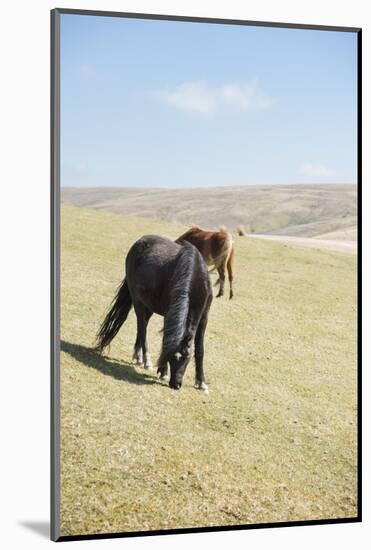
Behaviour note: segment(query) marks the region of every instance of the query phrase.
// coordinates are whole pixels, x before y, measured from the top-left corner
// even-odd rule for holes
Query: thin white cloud
[[[161,93],[161,99],[166,103],[181,110],[190,111],[206,114],[212,114],[223,108],[232,107],[242,110],[253,109],[266,109],[271,107],[273,103],[272,99],[264,92],[260,88],[256,79],[241,85],[235,83],[218,86],[212,86],[203,81],[188,82],[180,84],[172,90],[165,91]]]
[[[183,110],[194,111],[201,113],[212,113],[216,110],[217,104],[217,99],[215,91],[202,82],[191,82],[189,83],[184,83],[178,86],[172,91],[163,92],[162,95],[163,100],[170,105]]]
[[[274,101],[259,87],[257,79],[254,79],[243,85],[231,84],[224,85],[221,90],[221,101],[227,104],[244,109],[266,109],[271,107]]]
[[[304,174],[313,177],[322,177],[326,178],[331,177],[335,175],[335,173],[333,170],[326,166],[321,164],[317,164],[309,162],[305,162],[307,163],[302,164],[300,171]]]

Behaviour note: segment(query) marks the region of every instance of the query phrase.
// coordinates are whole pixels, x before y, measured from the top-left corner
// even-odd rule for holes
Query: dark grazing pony
[[[170,364],[170,388],[180,389],[186,368],[191,358],[193,340],[195,345],[196,380],[195,387],[207,391],[203,369],[204,337],[212,295],[211,283],[205,262],[197,249],[189,243],[180,244],[156,235],[146,235],[134,243],[126,256],[126,276],[118,288],[110,310],[107,314],[97,335],[96,351],[102,352],[117,334],[133,305],[137,319],[137,335],[134,347],[134,358],[139,362],[143,359],[145,368],[152,367],[146,336],[148,321],[154,312],[164,317],[163,341],[157,371],[163,380],[167,377],[168,363]]]
[[[211,231],[205,230],[193,224],[190,229],[178,238],[176,242],[182,242],[187,241],[194,245],[200,252],[207,264],[214,267],[211,271],[217,269],[219,277],[215,284],[220,284],[217,297],[224,295],[225,275],[226,269],[228,272],[228,276],[230,288],[229,298],[232,299],[233,295],[233,273],[234,245],[232,235],[226,231],[222,229],[218,231]]]

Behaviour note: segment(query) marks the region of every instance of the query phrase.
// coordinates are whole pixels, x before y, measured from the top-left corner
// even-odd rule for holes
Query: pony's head
[[[192,350],[191,344],[192,338],[191,336],[187,336],[187,337],[183,339],[182,344],[179,350],[169,358],[170,368],[170,377],[169,386],[173,389],[180,389],[182,385],[183,379],[188,363],[190,362]]]

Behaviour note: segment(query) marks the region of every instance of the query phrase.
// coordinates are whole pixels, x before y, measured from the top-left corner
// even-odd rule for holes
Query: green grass
[[[68,206],[62,206],[61,313],[61,535],[67,535],[352,517],[356,516],[356,258],[350,255],[246,238],[236,238],[235,298],[230,302],[226,297],[213,300],[206,336],[205,372],[210,394],[193,389],[194,365],[189,364],[182,389],[176,392],[131,362],[135,333],[135,316],[133,312],[103,358],[90,351],[97,329],[124,274],[124,258],[131,244],[144,233],[156,233],[175,238],[184,230],[182,226]],[[159,355],[162,319],[154,315],[149,326],[149,342],[153,360]]]

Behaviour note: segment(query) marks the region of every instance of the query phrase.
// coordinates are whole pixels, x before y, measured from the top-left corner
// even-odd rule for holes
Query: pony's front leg
[[[207,322],[207,312],[201,319],[198,326],[196,333],[195,340],[195,357],[196,369],[195,388],[200,389],[208,393],[208,387],[205,381],[203,366],[204,350],[204,336],[206,328]]]
[[[160,380],[168,380],[169,376],[168,375],[168,363],[163,364],[165,365],[159,365],[157,370],[157,374],[161,375],[159,376]]]

